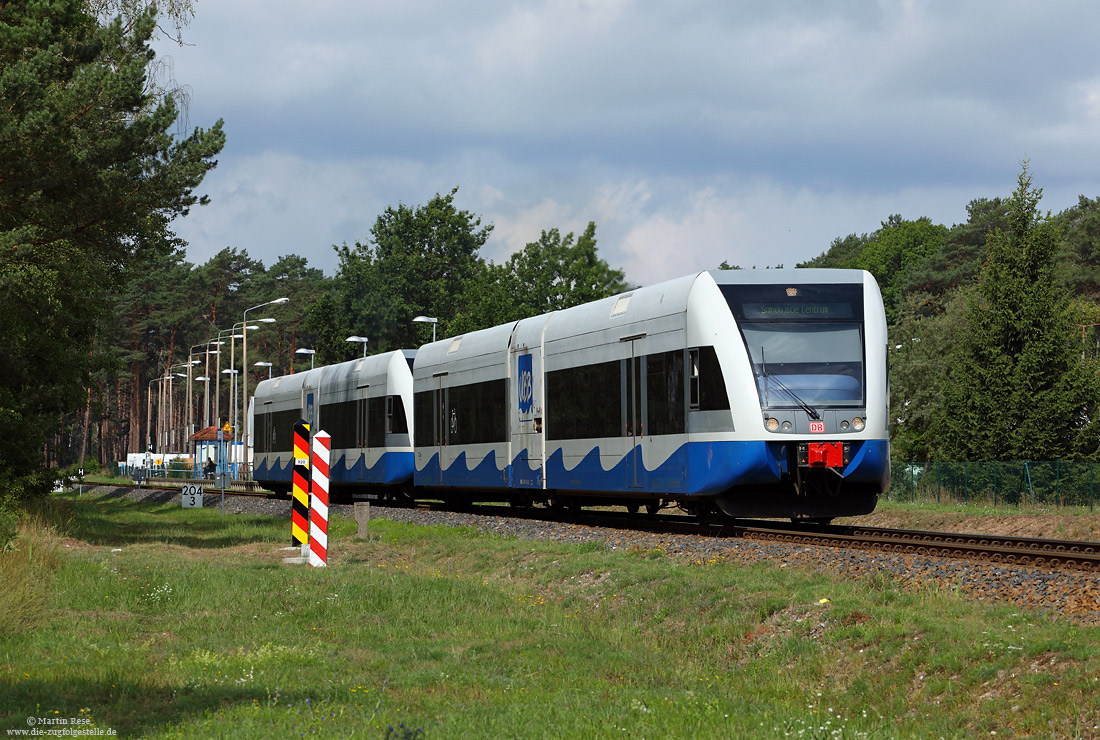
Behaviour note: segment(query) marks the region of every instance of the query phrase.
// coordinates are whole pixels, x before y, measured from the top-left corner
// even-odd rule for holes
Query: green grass
[[[26,727],[26,716],[91,717],[97,726],[128,736],[167,738],[242,737],[604,738],[775,737],[852,738],[933,737],[1095,737],[1100,735],[1100,630],[1006,607],[968,602],[948,593],[903,591],[886,577],[854,583],[825,573],[725,561],[691,565],[658,551],[609,552],[591,544],[577,546],[496,538],[477,531],[372,521],[368,540],[354,539],[355,523],[337,518],[332,525],[332,567],[323,570],[282,564],[290,522],[66,494],[51,515],[60,525],[28,520],[5,563],[36,563],[41,604],[36,619],[0,634],[0,730]]]

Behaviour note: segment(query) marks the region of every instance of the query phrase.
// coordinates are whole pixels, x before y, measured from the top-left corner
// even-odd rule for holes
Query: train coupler
[[[842,442],[814,442],[798,444],[797,454],[798,466],[802,467],[835,469],[844,467],[851,461],[851,444]]]

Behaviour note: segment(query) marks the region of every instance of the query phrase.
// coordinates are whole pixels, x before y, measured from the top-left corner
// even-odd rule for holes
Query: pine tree
[[[987,238],[988,254],[977,289],[969,299],[965,335],[959,338],[952,360],[945,395],[949,412],[942,420],[939,434],[947,453],[960,460],[1049,460],[1088,457],[1095,453],[1096,443],[1088,433],[1096,408],[1097,385],[1093,368],[1086,366],[1073,346],[1067,314],[1069,297],[1055,283],[1053,264],[1059,233],[1054,223],[1038,211],[1042,188],[1034,188],[1025,161],[1009,206],[1006,230],[998,229]]]
[[[87,408],[86,378],[94,365],[92,338],[110,292],[127,267],[177,246],[170,222],[206,200],[194,192],[225,143],[220,123],[182,138],[170,134],[179,113],[170,97],[158,101],[146,90],[147,72],[155,57],[148,42],[156,26],[155,8],[136,15],[128,27],[119,20],[101,26],[79,0],[30,0],[17,3],[0,3],[0,302],[5,308],[5,321],[0,324],[0,424],[20,432],[0,438],[0,499],[48,490],[51,475],[44,469],[41,449],[68,413]]]

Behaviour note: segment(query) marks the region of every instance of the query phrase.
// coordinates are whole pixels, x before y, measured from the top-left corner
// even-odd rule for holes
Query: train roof
[[[700,272],[632,290],[577,306],[423,345],[417,352],[414,373],[418,377],[425,377],[445,367],[449,371],[459,371],[497,362],[497,354],[507,350],[514,330],[518,344],[538,343],[538,334],[547,345],[558,340],[586,341],[579,338],[589,334],[592,341],[607,341],[603,334],[628,334],[643,325],[651,330],[663,323],[674,324],[672,317],[686,312],[691,293],[702,276],[707,275],[717,284],[778,284],[794,282],[805,284],[840,284],[863,283],[870,274],[860,269],[789,268],[757,270],[716,270]]]
[[[868,274],[865,270],[853,269],[820,268],[785,268],[781,269],[747,270],[712,270],[707,273],[719,284],[779,284],[791,282],[818,284],[839,284],[862,283]]]

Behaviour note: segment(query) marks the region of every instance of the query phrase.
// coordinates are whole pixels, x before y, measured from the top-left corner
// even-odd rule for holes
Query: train
[[[265,488],[285,494],[292,484],[292,431],[299,418],[331,435],[330,490],[350,498],[440,500],[457,505],[485,502],[562,507],[618,506],[655,513],[673,505],[699,517],[784,518],[822,522],[871,512],[890,481],[887,327],[881,293],[873,276],[863,270],[799,269],[703,271],[581,305],[429,343],[414,350],[398,350],[260,382],[252,403],[253,479]]]

